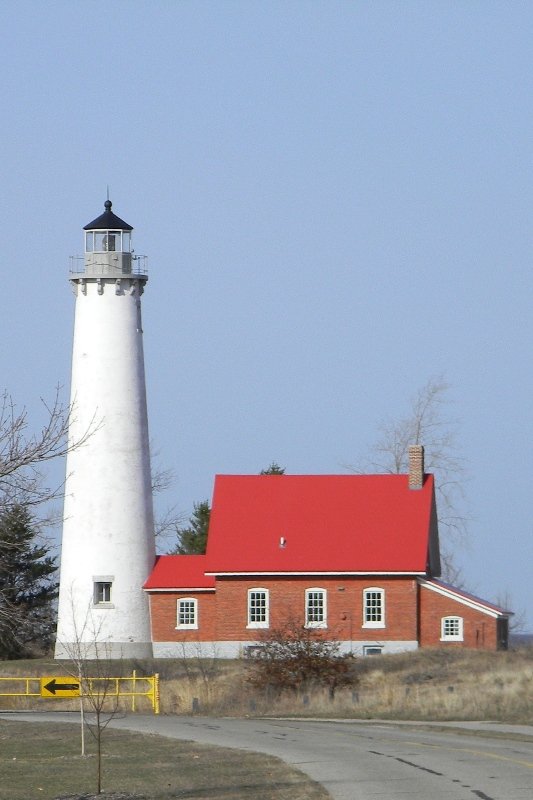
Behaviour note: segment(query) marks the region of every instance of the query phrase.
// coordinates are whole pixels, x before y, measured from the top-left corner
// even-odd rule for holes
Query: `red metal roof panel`
[[[174,589],[178,590],[203,589],[214,589],[215,581],[213,577],[205,574],[205,555],[162,555],[157,557],[153,570],[143,588],[149,591]]]
[[[437,537],[436,527],[431,524],[434,495],[433,476],[427,475],[421,490],[409,489],[407,475],[289,475],[243,476],[217,475],[210,521],[205,570],[214,573],[347,573],[426,573],[431,535]]]

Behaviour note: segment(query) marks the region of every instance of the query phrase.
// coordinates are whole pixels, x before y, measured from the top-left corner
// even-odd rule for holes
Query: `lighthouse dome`
[[[115,230],[132,231],[133,227],[121,219],[112,212],[112,203],[109,199],[104,204],[105,210],[103,214],[102,214],[91,222],[84,226],[84,230]]]

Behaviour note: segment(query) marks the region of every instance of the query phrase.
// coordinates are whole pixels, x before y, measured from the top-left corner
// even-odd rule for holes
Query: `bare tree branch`
[[[175,537],[177,529],[183,522],[185,517],[183,512],[179,512],[175,504],[168,507],[162,512],[157,513],[154,523],[156,541],[162,547],[167,547],[165,543],[167,539]],[[163,467],[159,462],[160,451],[153,446],[153,442],[151,442],[151,471],[152,491],[154,495],[161,494],[171,487],[174,483],[176,478],[174,470],[170,468]]]
[[[458,437],[459,420],[448,414],[449,401],[448,394],[450,388],[443,376],[436,376],[429,379],[411,399],[408,413],[402,417],[384,420],[378,425],[379,436],[377,441],[370,449],[368,456],[358,465],[347,465],[348,469],[360,473],[374,472],[399,474],[409,472],[408,453],[410,444],[423,444],[425,453],[425,471],[435,475],[439,524],[441,534],[443,574],[457,585],[461,582],[460,570],[455,566],[454,551],[459,545],[464,546],[467,540],[469,516],[465,508],[466,463],[460,452]]]
[[[63,489],[63,484],[53,487],[46,485],[42,467],[49,462],[65,455],[70,451],[83,445],[98,426],[94,417],[88,427],[76,441],[68,441],[69,418],[72,422],[74,409],[63,405],[60,399],[60,390],[57,386],[54,399],[50,405],[40,399],[46,411],[46,421],[38,433],[33,434],[29,432],[28,412],[25,407],[18,409],[11,396],[5,391],[0,397],[0,508],[5,507],[18,502],[30,507],[42,504],[60,496]]]
[[[185,514],[177,510],[177,506],[173,505],[167,509],[161,514],[158,514],[155,521],[155,533],[156,541],[162,544],[171,538],[174,539],[178,530],[185,520]]]

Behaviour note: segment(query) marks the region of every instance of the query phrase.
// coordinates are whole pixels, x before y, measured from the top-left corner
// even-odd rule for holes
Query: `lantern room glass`
[[[131,235],[130,231],[116,230],[98,230],[94,231],[87,231],[85,234],[85,253],[98,252],[131,252]]]

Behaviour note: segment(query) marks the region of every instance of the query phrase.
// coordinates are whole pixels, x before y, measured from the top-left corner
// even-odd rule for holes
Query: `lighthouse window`
[[[92,240],[88,240],[86,233],[86,238],[87,250],[89,250],[89,245],[92,241],[94,252],[122,252],[122,231],[118,230],[95,231],[93,240]]]
[[[94,581],[94,597],[93,599],[94,605],[111,604],[111,591],[112,583],[109,581]]]
[[[114,251],[117,249],[116,244],[117,237],[115,233],[110,232],[103,237],[103,246],[105,251]]]
[[[115,230],[104,230],[100,231],[87,231],[85,234],[85,253],[100,252],[124,252],[129,253],[131,250],[131,234],[129,231]]]

